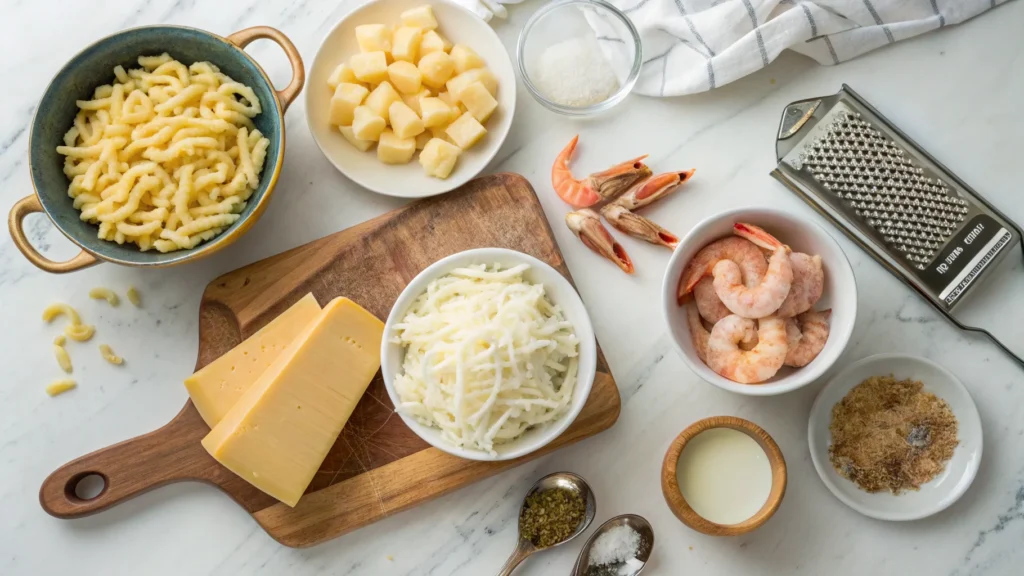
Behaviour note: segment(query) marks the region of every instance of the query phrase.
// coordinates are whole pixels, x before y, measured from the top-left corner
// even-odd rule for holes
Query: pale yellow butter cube
[[[463,114],[446,128],[446,133],[457,146],[464,150],[468,149],[480,140],[487,132],[485,128],[468,112]]]
[[[353,114],[352,130],[354,137],[363,140],[377,141],[387,125],[383,117],[377,114],[370,108],[364,105],[356,107]]]
[[[425,127],[443,126],[449,124],[452,120],[452,108],[442,100],[436,97],[425,97],[420,100],[420,116]]]
[[[400,93],[407,94],[414,94],[420,91],[422,86],[422,77],[420,72],[416,65],[406,61],[397,61],[388,66],[388,73],[390,82]]]
[[[426,130],[416,136],[415,141],[417,150],[422,150],[425,146],[433,137],[432,133]]]
[[[384,51],[371,52],[355,54],[350,58],[349,64],[357,80],[373,84],[379,83],[387,79],[387,60]]]
[[[341,63],[333,70],[327,81],[328,85],[332,90],[336,89],[339,84],[344,83],[354,83],[358,81],[351,67],[346,63]]]
[[[367,88],[359,84],[351,83],[343,83],[338,85],[330,101],[329,122],[334,125],[343,126],[351,125],[355,108],[361,104],[369,92]]]
[[[452,47],[450,43],[434,30],[430,30],[422,34],[419,50],[421,58],[429,53],[438,52],[448,52]]]
[[[396,101],[390,105],[389,111],[390,123],[396,136],[403,139],[413,138],[424,131],[424,124],[414,111],[402,101]]]
[[[368,95],[365,101],[365,105],[371,109],[374,113],[383,118],[386,122],[390,122],[389,111],[391,104],[397,101],[401,101],[401,97],[389,82],[383,81]]]
[[[363,140],[356,137],[353,128],[350,126],[339,126],[339,130],[348,142],[349,142],[360,151],[365,152],[374,145],[374,141],[370,140]]]
[[[386,164],[404,164],[410,161],[416,150],[415,138],[400,138],[392,130],[385,130],[380,136],[377,151],[378,160]]]
[[[418,28],[425,30],[433,30],[438,27],[438,23],[434,15],[430,5],[424,5],[407,10],[401,13],[400,18],[403,26]]]
[[[471,69],[480,68],[485,66],[485,62],[473,49],[466,45],[462,44],[456,44],[451,48],[450,55],[454,62],[456,75]]]
[[[392,41],[392,56],[395,61],[406,61],[414,64],[418,61],[419,49],[423,32],[420,28],[403,26],[397,28],[394,33]]]
[[[470,84],[461,90],[460,97],[460,105],[464,105],[467,111],[472,114],[475,119],[482,123],[486,122],[496,108],[498,104],[494,98],[481,82],[477,81]]]
[[[420,91],[414,94],[402,94],[402,98],[403,102],[419,115],[422,116],[421,105],[421,99],[427,97],[431,97],[431,93],[429,89],[423,87]]]
[[[492,96],[496,96],[497,86],[497,79],[489,69],[485,67],[468,70],[452,78],[446,82],[446,88],[455,101],[461,101],[461,91],[467,86],[475,82],[481,82]]]
[[[429,87],[437,89],[445,85],[453,75],[454,71],[454,64],[451,58],[447,53],[440,51],[436,51],[423,56],[417,65],[423,77],[422,82]]]
[[[454,168],[457,159],[461,151],[460,148],[450,143],[438,138],[432,138],[425,146],[420,154],[419,161],[428,175],[443,179],[448,177]]]
[[[389,26],[382,24],[368,24],[355,27],[355,33],[356,39],[361,51],[365,53],[381,51],[381,52],[390,53],[392,49],[392,33]]]

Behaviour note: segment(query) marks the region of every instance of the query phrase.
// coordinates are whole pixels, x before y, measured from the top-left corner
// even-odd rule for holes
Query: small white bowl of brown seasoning
[[[814,465],[823,482],[838,499],[860,513],[876,519],[895,521],[917,520],[945,510],[964,494],[977,474],[982,454],[982,429],[978,411],[967,389],[954,374],[930,360],[901,354],[878,354],[855,362],[833,377],[814,401],[808,426],[808,441]]]

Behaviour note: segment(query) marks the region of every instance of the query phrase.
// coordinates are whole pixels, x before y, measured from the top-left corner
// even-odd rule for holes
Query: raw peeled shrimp
[[[677,293],[677,300],[680,304],[701,279],[708,275],[719,261],[728,260],[735,262],[740,268],[743,278],[757,278],[759,282],[766,272],[768,267],[764,256],[759,248],[749,240],[736,236],[731,236],[714,241],[703,248],[686,264],[681,275]]]
[[[794,319],[789,320],[801,335],[795,345],[791,345],[785,359],[785,365],[795,367],[801,367],[805,366],[815,359],[825,346],[830,332],[829,320],[831,313],[831,309],[819,312],[811,311],[802,313]]]
[[[634,269],[632,262],[625,250],[603,226],[597,213],[589,209],[582,209],[567,214],[565,220],[569,229],[590,249],[613,262],[628,274],[633,273]]]
[[[664,246],[672,250],[679,244],[679,238],[650,220],[634,213],[619,204],[609,204],[601,209],[601,213],[612,226],[624,233],[652,244]]]
[[[618,198],[614,203],[632,211],[648,205],[672,193],[693,176],[695,169],[691,169],[683,172],[671,172],[657,175],[635,185],[627,192]]]
[[[824,274],[821,257],[817,255],[812,256],[804,253],[791,253],[790,258],[793,274],[793,278],[789,293],[774,315],[785,318],[793,317],[810,309],[820,298],[823,292],[824,282]]]
[[[810,309],[820,298],[823,292],[824,282],[824,273],[820,256],[794,252],[790,254],[790,260],[792,271],[792,282],[786,298],[773,315],[785,318],[793,317]],[[734,233],[751,241],[763,249],[773,252],[784,245],[781,242],[759,227],[747,224],[738,223],[734,227]]]
[[[685,305],[686,310],[688,327],[691,335],[696,353],[699,359],[707,365],[707,349],[710,333],[694,302],[690,302]],[[748,328],[738,346],[743,350],[751,350],[757,345],[757,331],[752,323]]]
[[[706,363],[713,370],[722,376],[738,383],[751,384],[763,382],[773,377],[783,365],[788,351],[785,323],[783,319],[773,317],[763,318],[757,321],[758,344],[748,351],[742,350],[738,345],[753,327],[755,321],[735,315],[730,315],[718,322],[711,331],[707,344]]]
[[[693,291],[694,301],[701,317],[713,325],[720,321],[723,318],[731,314],[728,308],[722,303],[714,289],[712,277],[706,276],[698,282]]]
[[[603,200],[613,200],[638,182],[650,177],[652,171],[642,162],[646,155],[618,164],[604,171],[595,173],[581,180],[574,179],[568,165],[578,141],[578,134],[570,142],[558,155],[553,165],[551,175],[553,188],[560,198],[575,208],[583,208],[591,206]]]
[[[687,322],[697,356],[703,362],[707,365],[707,353],[708,341],[710,334],[703,324],[696,304],[692,301],[685,304]]]
[[[718,296],[731,312],[746,318],[756,319],[766,317],[779,308],[788,295],[793,278],[788,246],[780,246],[769,259],[768,270],[764,275],[760,284],[752,287],[745,286],[742,280],[741,268],[732,260],[720,260],[713,269],[714,281],[713,285]]]

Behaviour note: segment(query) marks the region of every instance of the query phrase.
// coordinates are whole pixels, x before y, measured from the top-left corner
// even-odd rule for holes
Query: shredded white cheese
[[[425,424],[439,428],[446,441],[460,447],[496,453],[493,446],[517,438],[530,428],[556,419],[568,410],[578,372],[578,339],[561,309],[547,299],[543,286],[525,282],[522,275],[530,266],[522,265],[503,270],[498,266],[479,265],[459,269],[430,283],[426,291],[413,304],[403,321],[395,326],[393,341],[406,347],[402,373],[396,377],[395,386],[401,401],[398,409]]]

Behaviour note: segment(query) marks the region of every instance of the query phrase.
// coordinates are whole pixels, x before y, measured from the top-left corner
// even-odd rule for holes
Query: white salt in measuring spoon
[[[521,524],[516,548],[499,572],[497,576],[509,576],[520,563],[534,553],[561,545],[575,538],[586,530],[592,522],[596,514],[596,502],[592,491],[586,481],[578,475],[567,472],[561,472],[548,475],[537,481],[527,493],[520,511],[520,519],[527,499],[536,492],[553,488],[570,490],[582,496],[585,503],[585,516],[574,532],[562,541],[545,548],[538,548],[528,539],[521,534]]]
[[[643,563],[632,572],[615,571],[610,573],[626,576],[637,576],[642,571],[650,557],[654,544],[654,535],[652,526],[646,519],[637,515],[627,514],[615,517],[607,521],[598,528],[583,547],[574,567],[571,576],[586,576],[590,571],[590,551],[595,541],[603,534],[614,528],[622,526],[628,526],[638,533],[640,537],[640,542],[635,558]],[[597,569],[597,573],[609,573],[599,571],[602,569]]]

